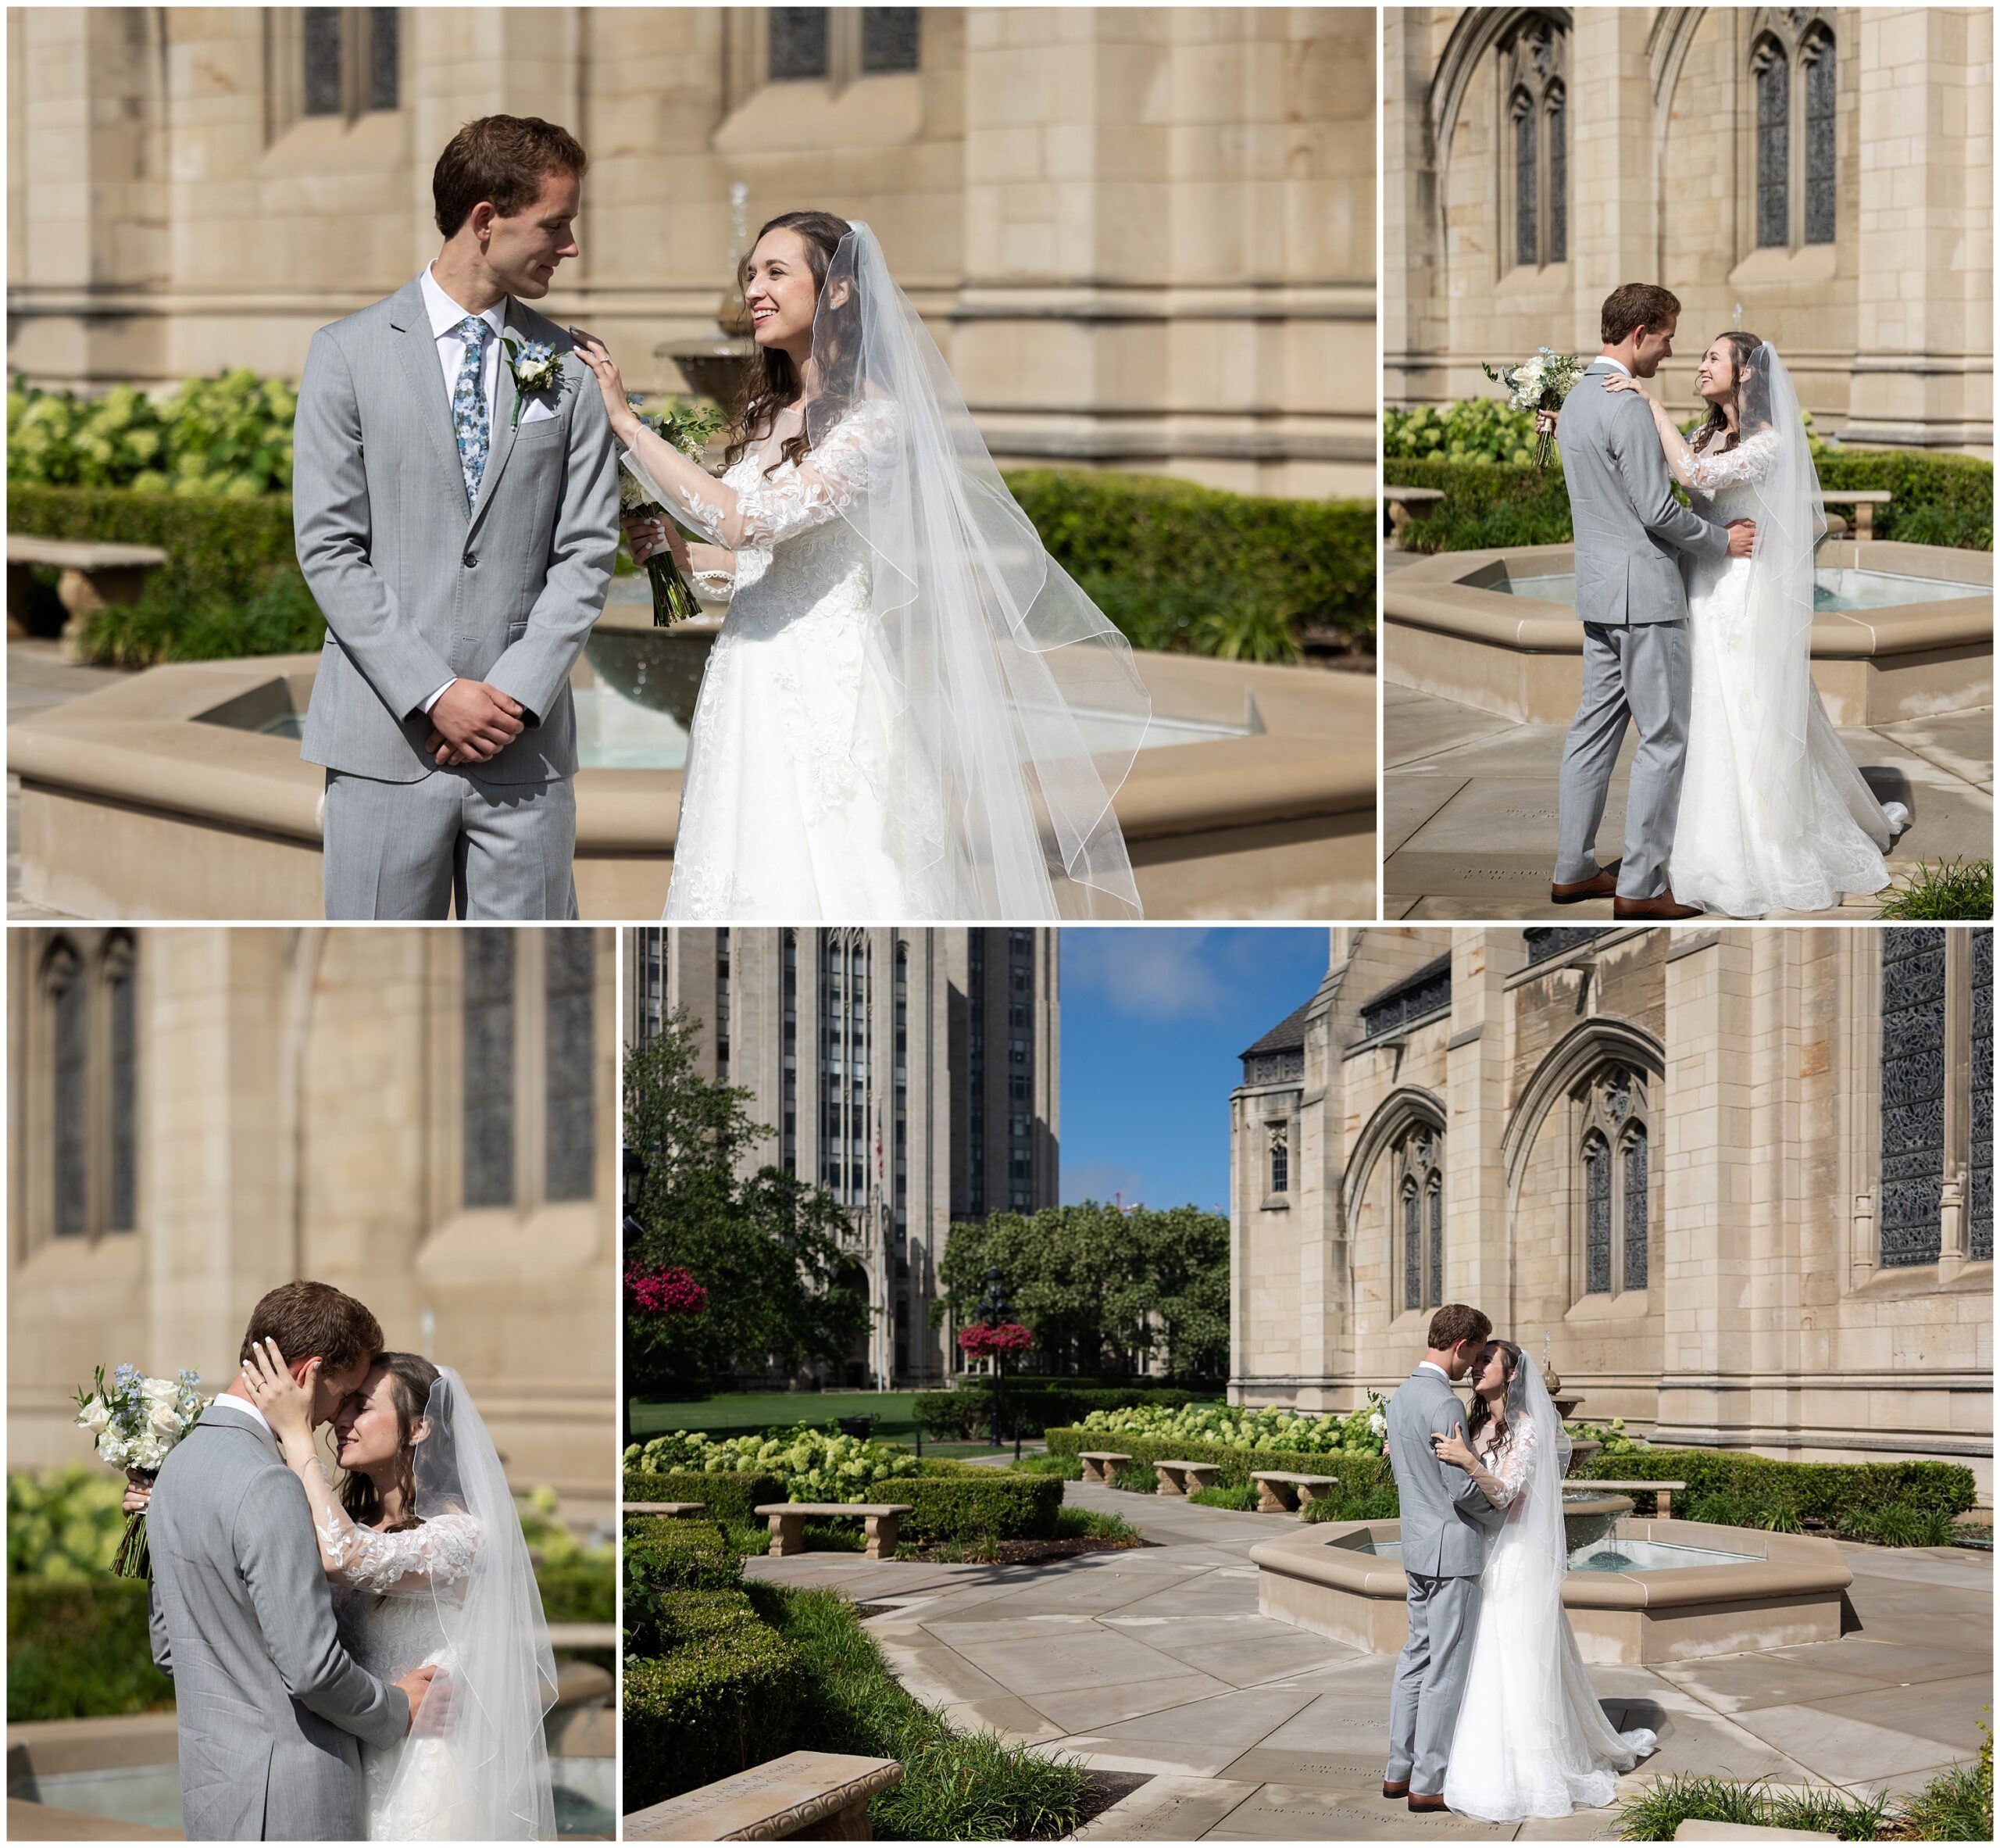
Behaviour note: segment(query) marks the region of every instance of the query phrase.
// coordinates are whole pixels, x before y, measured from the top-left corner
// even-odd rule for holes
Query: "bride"
[[[1474,1394],[1465,1435],[1433,1437],[1440,1460],[1470,1471],[1492,1506],[1508,1510],[1480,1574],[1478,1611],[1464,1694],[1448,1756],[1442,1795],[1449,1810],[1495,1823],[1556,1817],[1612,1802],[1617,1777],[1657,1748],[1656,1735],[1644,1728],[1620,1733],[1607,1722],[1587,1675],[1560,1596],[1568,1557],[1560,1495],[1572,1448],[1535,1366],[1512,1342],[1494,1340],[1484,1349],[1473,1371]]]
[[[1668,875],[1670,889],[1680,901],[1734,917],[1833,909],[1845,895],[1876,893],[1891,882],[1883,856],[1911,818],[1903,804],[1879,804],[1834,730],[1810,674],[1815,546],[1827,529],[1823,507],[1798,397],[1775,348],[1752,334],[1733,331],[1716,338],[1702,359],[1697,385],[1709,413],[1690,445],[1662,405],[1645,393],[1669,467],[1705,517],[1719,524],[1753,519],[1757,536],[1751,557],[1693,558],[1688,568],[1691,687],[1685,764]],[[1607,391],[1641,391],[1638,381],[1621,374],[1605,381]]]
[[[891,921],[1139,915],[1133,874],[1112,805],[1151,713],[1128,642],[1055,562],[1007,490],[930,334],[892,279],[870,227],[820,212],[795,212],[765,224],[739,277],[754,325],[755,351],[720,481],[640,423],[604,345],[579,333],[577,351],[596,374],[627,468],[705,543],[688,549],[696,580],[730,602],[698,696],[665,917],[672,920]],[[635,559],[679,543],[656,520],[624,523]]]
[[[316,1362],[295,1383],[273,1342],[255,1349],[245,1378],[310,1503],[342,1644],[365,1668],[386,1681],[434,1662],[448,1696],[441,1721],[426,1703],[410,1735],[388,1749],[362,1748],[369,1839],[544,1840],[554,1839],[553,1794],[542,1721],[555,1695],[555,1673],[542,1608],[515,1506],[491,1440],[459,1375],[412,1353],[382,1353],[332,1422],[345,1482],[337,1496],[313,1445],[310,1419]]]

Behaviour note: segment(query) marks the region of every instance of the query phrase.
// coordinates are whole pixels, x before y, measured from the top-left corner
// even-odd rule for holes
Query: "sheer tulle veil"
[[[872,631],[866,691],[855,723],[872,735],[855,756],[878,781],[899,833],[893,855],[956,917],[1136,917],[1141,909],[1125,845],[1112,804],[1149,723],[1151,702],[1127,641],[1048,554],[1032,524],[1008,491],[936,343],[892,277],[871,227],[855,221],[838,245],[820,290],[804,412],[809,440],[817,449],[842,418],[862,413],[870,433],[867,490],[842,510],[872,556]]]
[[[552,1777],[542,1723],[556,1696],[556,1675],[544,1613],[516,1504],[493,1442],[459,1375],[445,1367],[430,1389],[425,1413],[429,1428],[413,1451],[416,1513],[424,1521],[461,1512],[476,1522],[480,1541],[469,1578],[432,1596],[446,1644],[441,1660],[449,1681],[448,1718],[441,1735],[423,1735],[420,1709],[413,1739],[424,1738],[427,1750],[405,1750],[395,1776],[424,1780],[423,1807],[440,1818],[439,1838],[462,1840],[545,1840],[555,1838]]]

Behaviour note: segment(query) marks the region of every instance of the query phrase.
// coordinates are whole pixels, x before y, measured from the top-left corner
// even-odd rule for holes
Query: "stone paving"
[[[67,663],[61,658],[59,643],[52,640],[10,641],[7,649],[7,706],[9,722],[63,704],[123,677],[119,670]],[[25,903],[20,895],[20,791],[19,778],[10,771],[7,778],[8,916],[16,920],[47,920],[64,916]]]
[[[1547,900],[1557,830],[1557,779],[1566,727],[1523,725],[1453,701],[1384,683],[1382,688],[1384,917],[1413,920],[1548,918],[1577,924],[1612,917],[1609,899],[1555,907]],[[1915,817],[1889,856],[1892,874],[1923,860],[1991,857],[1993,849],[1992,759],[1994,713],[1991,707],[1868,727],[1842,728],[1839,735],[1880,799],[1905,801]],[[1628,730],[1598,835],[1601,856],[1616,858],[1623,835],[1626,782],[1635,741]],[[1873,917],[1880,900],[1869,895],[1824,913],[1773,913],[1774,917]]]
[[[1070,1483],[1070,1503],[1123,1514],[1155,1546],[1030,1567],[922,1565],[823,1553],[748,1562],[752,1576],[838,1589],[859,1601],[895,1607],[866,1621],[904,1685],[955,1719],[1099,1768],[1152,1775],[1081,1832],[1101,1839],[1615,1839],[1615,1807],[1516,1828],[1417,1815],[1380,1797],[1392,1658],[1373,1657],[1259,1615],[1251,1546],[1295,1527],[1295,1517],[1234,1513]],[[1973,1757],[1992,1682],[1991,1557],[1954,1549],[1897,1550],[1845,1546],[1858,1626],[1839,1641],[1650,1668],[1592,1667],[1590,1675],[1614,1725],[1658,1731],[1662,1749],[1620,1785],[1631,1791],[1650,1775],[1688,1771],[1794,1784],[1915,1789],[1941,1767]]]

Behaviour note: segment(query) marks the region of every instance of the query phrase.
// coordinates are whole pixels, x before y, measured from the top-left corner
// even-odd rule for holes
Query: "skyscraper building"
[[[850,1384],[938,1385],[950,1374],[954,1330],[930,1319],[951,1224],[1001,1210],[1028,1212],[1058,1203],[1059,1113],[1058,935],[1052,929],[877,928],[795,929],[683,927],[627,932],[626,1037],[644,1044],[678,1008],[697,1021],[701,1074],[749,1090],[752,1119],[768,1128],[747,1157],[754,1166],[774,1165],[824,1188],[848,1211],[852,1257],[866,1278],[875,1325],[845,1370]]]

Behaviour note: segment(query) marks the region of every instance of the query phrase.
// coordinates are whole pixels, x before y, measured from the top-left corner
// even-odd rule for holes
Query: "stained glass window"
[[[1623,1144],[1623,1287],[1627,1289],[1645,1289],[1648,1284],[1648,1142],[1645,1124],[1634,1124]]]
[[[1429,1274],[1426,1307],[1438,1307],[1441,1300],[1442,1244],[1442,1209],[1441,1180],[1434,1175],[1427,1190],[1429,1237]]]
[[[595,1193],[594,1042],[595,940],[588,929],[555,929],[545,933],[545,982],[547,1007],[546,1194],[551,1200],[588,1199]]]
[[[1993,1252],[1993,1203],[1991,1185],[1994,1134],[1992,1110],[1992,967],[1994,933],[1989,928],[1970,932],[1970,995],[1968,1224],[1969,1252],[1973,1259],[1991,1261]]]
[[[1585,1294],[1610,1293],[1611,1289],[1611,1168],[1609,1147],[1602,1137],[1594,1133],[1586,1141],[1584,1151],[1585,1181]]]
[[[829,73],[827,8],[772,8],[768,10],[769,55],[768,81],[823,79]]]
[[[1552,95],[1548,109],[1548,261],[1552,263],[1566,262],[1566,163],[1565,99],[1559,89]]]
[[[1420,1309],[1423,1305],[1420,1225],[1420,1192],[1415,1179],[1406,1181],[1402,1191],[1404,1259],[1404,1306],[1407,1309]]]
[[[87,998],[81,964],[65,945],[57,950],[48,966],[48,985],[53,1005],[54,1050],[54,1231],[59,1236],[80,1236],[87,1231],[86,1184],[88,1139]]]
[[[869,7],[862,9],[862,68],[865,74],[916,71],[919,67],[920,9]]]
[[[1809,244],[1830,244],[1835,239],[1836,94],[1836,61],[1832,38],[1823,33],[1814,38],[1805,50],[1805,241]]]
[[[463,1198],[469,1208],[508,1205],[514,1199],[514,938],[505,928],[475,928],[462,932],[463,984]]]
[[[110,1099],[111,1108],[110,1190],[106,1229],[128,1231],[135,1228],[138,1157],[136,1007],[134,953],[128,940],[119,947],[109,968],[107,981],[110,1035]]]
[[[1790,68],[1784,54],[1775,44],[1766,44],[1756,71],[1757,109],[1757,239],[1759,247],[1784,247],[1788,241],[1788,199]]]
[[[1517,264],[1533,267],[1539,263],[1537,212],[1536,126],[1534,111],[1524,98],[1517,100],[1514,113]]]
[[[306,116],[339,115],[342,107],[341,9],[309,8],[303,9],[304,113]]]
[[[395,8],[373,8],[369,12],[370,109],[377,111],[393,111],[399,106],[399,12]]]
[[[1946,962],[1945,932],[1941,928],[1898,927],[1881,931],[1881,1024],[1880,1263],[1887,1268],[1936,1262],[1941,1244],[1940,1201],[1944,1158]]]

